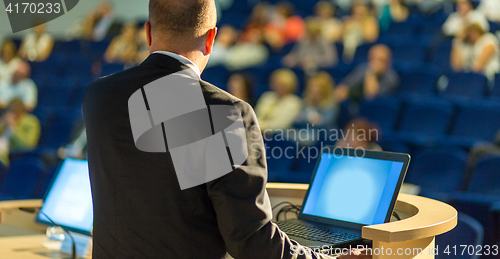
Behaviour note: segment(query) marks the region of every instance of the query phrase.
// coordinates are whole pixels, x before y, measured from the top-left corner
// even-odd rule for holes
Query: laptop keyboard
[[[337,244],[349,242],[361,238],[361,236],[356,234],[351,233],[347,233],[343,231],[317,227],[315,226],[300,224],[295,222],[279,221],[275,224],[277,224],[281,230],[291,236],[299,237],[307,240],[327,243],[330,244]]]

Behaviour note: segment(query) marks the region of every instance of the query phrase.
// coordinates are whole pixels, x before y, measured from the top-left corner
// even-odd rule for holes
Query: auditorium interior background
[[[500,0],[465,1],[435,0],[311,0],[269,1],[251,0],[216,0],[218,11],[218,33],[211,58],[201,78],[253,105],[266,146],[269,182],[290,183],[309,183],[320,149],[326,145],[411,154],[411,161],[403,189],[411,193],[446,202],[456,208],[460,215],[471,216],[448,234],[463,242],[494,245],[500,243]],[[86,159],[86,136],[82,118],[82,103],[87,85],[94,80],[140,64],[149,54],[144,27],[147,17],[147,5],[142,1],[127,0],[105,2],[84,0],[67,15],[18,33],[11,34],[7,17],[0,17],[0,201],[43,199],[62,160],[66,158]]]

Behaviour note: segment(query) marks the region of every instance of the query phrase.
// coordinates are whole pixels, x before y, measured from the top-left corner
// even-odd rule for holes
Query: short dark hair
[[[149,5],[149,19],[153,31],[178,35],[184,35],[198,38],[206,34],[209,29],[215,27],[217,19],[215,12],[215,4],[214,0],[150,0]]]

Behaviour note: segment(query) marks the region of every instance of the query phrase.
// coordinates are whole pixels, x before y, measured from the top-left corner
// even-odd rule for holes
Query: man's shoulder
[[[247,112],[252,107],[248,103],[236,97],[214,85],[204,80],[200,80],[200,84],[204,95],[205,100],[207,105],[232,105],[237,107],[242,112]]]

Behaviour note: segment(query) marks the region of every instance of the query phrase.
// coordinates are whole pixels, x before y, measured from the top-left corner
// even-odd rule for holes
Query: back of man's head
[[[208,31],[216,26],[217,17],[215,4],[214,0],[150,0],[149,5],[149,20],[151,24],[152,34],[162,39],[167,40],[172,39],[179,43],[185,43],[192,44],[198,42]]]

